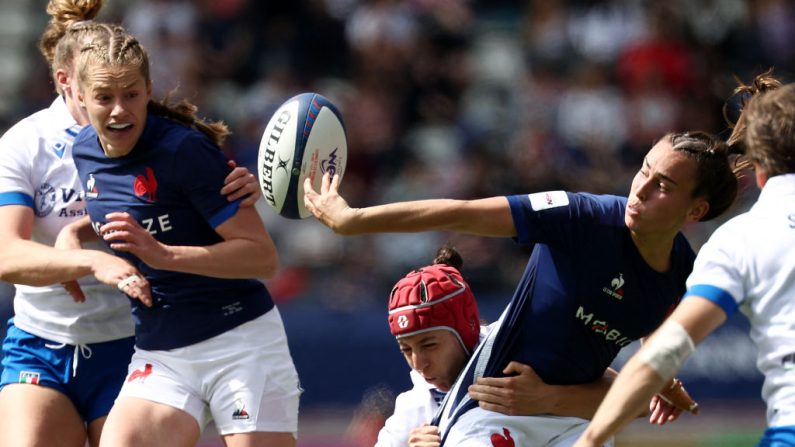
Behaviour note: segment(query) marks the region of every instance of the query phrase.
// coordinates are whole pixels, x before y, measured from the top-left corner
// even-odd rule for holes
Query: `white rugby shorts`
[[[569,447],[573,445],[586,428],[589,420],[573,417],[547,416],[510,416],[476,407],[460,416],[456,422],[450,429],[445,442],[446,447],[534,446],[541,447]],[[612,439],[603,447],[614,447]]]
[[[127,377],[118,397],[135,397],[170,406],[186,412],[195,418],[202,430],[214,419],[219,435],[254,432],[297,432],[299,398],[302,391],[289,350],[282,319],[275,306],[271,311],[222,334],[189,346],[170,350],[149,351],[136,348],[129,367]]]

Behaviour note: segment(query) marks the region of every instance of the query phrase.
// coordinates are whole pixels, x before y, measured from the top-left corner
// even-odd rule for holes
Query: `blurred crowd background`
[[[331,99],[344,115],[350,155],[341,191],[352,206],[434,197],[469,198],[560,189],[625,195],[647,149],[668,131],[703,130],[726,135],[723,107],[738,80],[748,81],[771,66],[783,80],[791,79],[795,49],[795,3],[785,0],[304,0],[282,1],[228,0],[108,0],[100,19],[123,23],[149,49],[155,94],[188,99],[199,105],[202,116],[226,121],[234,132],[224,149],[230,158],[254,171],[261,134],[274,109],[294,94],[313,90]],[[311,364],[302,370],[302,358],[343,363],[346,348],[359,373],[394,393],[395,383],[408,386],[405,365],[391,376],[362,356],[375,355],[401,364],[385,323],[385,300],[393,283],[410,269],[430,262],[438,245],[451,242],[464,255],[464,272],[489,317],[495,317],[508,299],[530,253],[507,240],[459,236],[443,233],[338,237],[312,219],[290,222],[263,204],[260,211],[279,249],[283,269],[268,285],[283,311],[301,377],[312,377]],[[0,130],[50,103],[54,94],[47,67],[34,46],[47,21],[45,1],[0,0]],[[307,400],[318,405],[359,401],[366,387],[361,378],[358,385],[344,386],[339,395],[319,393]],[[687,229],[694,247],[698,248],[717,222]],[[752,351],[739,367],[755,386]],[[0,304],[9,313],[11,288],[1,285]],[[755,197],[750,182],[734,213]],[[321,347],[313,352],[305,346],[314,332]]]

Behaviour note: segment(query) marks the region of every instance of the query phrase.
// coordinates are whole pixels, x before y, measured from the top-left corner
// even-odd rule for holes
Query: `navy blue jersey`
[[[662,273],[653,270],[641,257],[624,222],[625,197],[555,192],[508,197],[520,244],[535,245],[529,262],[500,325],[494,331],[487,347],[476,352],[459,380],[463,382],[444,404],[459,408],[446,410],[451,420],[476,404],[463,396],[476,373],[499,378],[508,362],[513,360],[530,365],[545,382],[552,384],[579,384],[591,382],[601,377],[622,347],[653,332],[673,309],[685,291],[685,281],[692,268],[695,255],[682,233],[675,238],[669,271]],[[548,203],[537,205],[546,193]]]
[[[178,246],[207,246],[224,241],[213,229],[236,213],[240,202],[229,203],[219,192],[229,171],[224,155],[204,134],[168,119],[150,114],[140,140],[128,155],[116,158],[108,158],[102,150],[95,130],[90,126],[84,128],[76,138],[73,149],[73,157],[86,193],[88,211],[95,229],[106,222],[105,215],[111,212],[127,212],[161,243]],[[136,329],[136,344],[141,348],[151,350],[171,349],[188,345],[213,337],[263,314],[274,306],[265,285],[254,279],[223,279],[151,268],[129,253],[119,252],[115,254],[130,260],[150,281],[154,304],[150,309],[131,299]]]

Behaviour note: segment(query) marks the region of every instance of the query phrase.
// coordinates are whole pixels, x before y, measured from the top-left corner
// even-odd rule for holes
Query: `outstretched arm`
[[[496,197],[474,200],[435,199],[394,203],[362,208],[351,208],[339,194],[339,177],[324,174],[320,193],[314,190],[308,178],[304,185],[304,202],[307,209],[311,212],[324,224],[338,234],[351,235],[370,233],[401,232],[416,232],[440,230],[488,236],[514,237],[516,233],[508,202],[504,197]]]
[[[647,359],[651,356],[655,358],[664,358],[665,353],[676,356],[675,350],[659,350],[660,342],[657,338],[660,333],[664,334],[676,324],[680,325],[694,343],[698,343],[725,321],[726,315],[720,307],[707,299],[696,296],[690,296],[681,303],[669,318],[649,339],[624,367],[597,411],[591,423],[574,447],[592,447],[601,446],[609,438],[622,428],[648,403],[650,398],[659,391],[670,377],[668,373],[662,372],[667,377],[662,376],[657,367],[652,367]],[[673,367],[670,376],[677,371]],[[671,365],[669,361],[660,364]],[[669,344],[667,339],[664,344]]]

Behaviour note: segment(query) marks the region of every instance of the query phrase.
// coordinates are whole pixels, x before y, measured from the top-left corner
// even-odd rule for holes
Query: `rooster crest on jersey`
[[[288,100],[278,108],[266,126],[259,147],[257,171],[262,193],[268,204],[282,216],[294,219],[305,218],[312,214],[303,206],[303,186],[305,178],[310,178],[314,189],[319,190],[324,173],[343,175],[347,159],[347,143],[342,116],[335,106],[326,98],[316,93],[302,93]]]
[[[391,291],[388,307],[389,311],[388,320],[391,333],[398,339],[431,330],[442,329],[452,332],[458,339],[467,354],[471,353],[480,338],[480,318],[475,298],[470,288],[456,268],[440,263],[414,270],[398,281]]]

